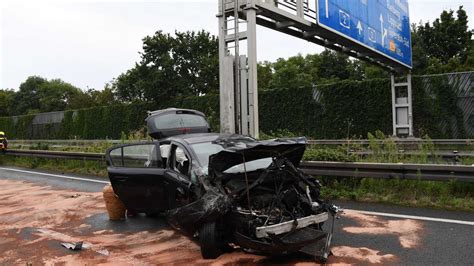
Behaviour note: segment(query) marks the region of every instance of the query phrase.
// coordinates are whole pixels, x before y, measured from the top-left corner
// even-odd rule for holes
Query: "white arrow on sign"
[[[357,26],[357,28],[360,36],[362,34],[363,28],[361,23],[359,19]]]
[[[326,14],[326,18],[330,17],[329,16],[328,5],[328,1],[330,0],[325,0],[325,5],[326,11],[325,9],[326,13],[324,14]]]
[[[382,14],[380,14],[381,30],[382,35],[381,38],[382,36],[382,41],[381,43],[384,48],[385,44],[384,46],[385,43],[385,37],[386,39],[388,32],[387,33],[387,29],[384,28],[384,19]]]

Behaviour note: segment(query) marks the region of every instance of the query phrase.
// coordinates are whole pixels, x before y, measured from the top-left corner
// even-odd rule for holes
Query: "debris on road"
[[[67,243],[65,242],[60,244],[63,246],[68,249],[75,251],[83,250],[82,249],[83,242],[81,241],[82,242],[71,243]]]

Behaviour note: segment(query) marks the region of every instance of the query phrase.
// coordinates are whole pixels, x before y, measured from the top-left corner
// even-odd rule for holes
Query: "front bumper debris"
[[[298,229],[283,235],[276,235],[270,234],[271,243],[253,239],[236,232],[234,235],[237,242],[240,246],[245,247],[248,251],[263,254],[272,255],[287,254],[297,252],[301,252],[309,255],[322,262],[326,261],[330,252],[329,248],[332,238],[332,234],[328,233],[308,227]]]
[[[259,238],[269,237],[269,235],[277,235],[306,227],[313,224],[317,224],[322,223],[328,220],[329,216],[327,212],[323,213],[309,216],[295,220],[285,222],[278,224],[268,226],[256,227],[256,237]]]

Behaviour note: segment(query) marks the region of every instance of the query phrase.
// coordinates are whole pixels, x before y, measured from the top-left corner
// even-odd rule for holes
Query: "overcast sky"
[[[59,78],[83,89],[91,88],[102,89],[106,83],[133,66],[138,60],[142,45],[141,39],[148,35],[152,35],[158,30],[168,32],[206,29],[217,36],[217,0],[122,1],[112,0],[92,1],[88,0],[60,1],[42,1],[0,0],[0,88],[17,88],[28,76],[37,75],[50,79]],[[321,52],[322,48],[314,44],[260,27],[257,33],[258,61],[274,61],[279,57],[285,58],[295,55]],[[470,19],[470,28],[474,29],[474,0],[409,0],[411,22],[432,21],[445,9],[457,10],[460,5],[464,5]]]

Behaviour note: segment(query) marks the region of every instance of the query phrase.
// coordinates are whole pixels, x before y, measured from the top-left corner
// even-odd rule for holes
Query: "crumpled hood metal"
[[[215,172],[217,173],[221,173],[233,166],[243,163],[244,159],[247,162],[264,158],[273,157],[285,157],[292,162],[295,167],[298,167],[304,153],[307,143],[306,138],[303,137],[299,138],[280,139],[261,141],[234,144],[232,138],[226,139],[220,139],[216,142],[228,144],[226,149],[221,151],[220,152],[210,156],[209,161],[209,173]]]

